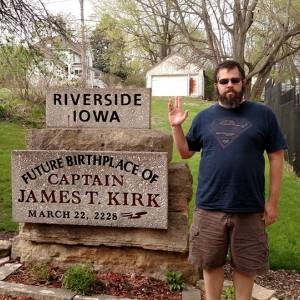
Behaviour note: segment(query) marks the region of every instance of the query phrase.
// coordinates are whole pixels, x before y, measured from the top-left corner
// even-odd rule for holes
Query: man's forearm
[[[278,206],[282,177],[283,167],[283,159],[284,153],[283,151],[279,151],[269,155],[270,165],[270,182],[269,197],[268,201],[273,205],[276,207]]]
[[[175,125],[177,126],[172,126],[172,130],[174,142],[179,153],[182,159],[183,158],[190,158],[194,153],[194,152],[189,150],[188,146],[187,141],[182,128],[181,125]]]

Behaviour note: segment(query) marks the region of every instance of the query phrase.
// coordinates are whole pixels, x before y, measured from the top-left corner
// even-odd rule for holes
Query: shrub
[[[41,282],[48,281],[50,278],[50,269],[48,265],[44,263],[38,263],[40,264],[33,263],[27,266],[30,276],[36,281],[43,281]]]
[[[182,273],[180,272],[172,271],[168,270],[165,275],[166,277],[166,281],[171,291],[181,291],[184,289],[185,285],[184,279]]]
[[[6,120],[10,119],[13,114],[13,107],[7,103],[0,103],[0,120]]]
[[[234,292],[234,287],[230,286],[232,287],[225,287],[223,291],[223,295],[225,296],[225,300],[233,300],[235,299]]]
[[[94,284],[95,278],[92,271],[90,267],[86,266],[76,265],[68,268],[65,272],[63,278],[63,286],[70,289],[75,292],[76,292],[82,295],[86,295],[91,289],[93,282]]]

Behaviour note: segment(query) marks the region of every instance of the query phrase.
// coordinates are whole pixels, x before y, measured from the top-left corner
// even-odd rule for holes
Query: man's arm
[[[172,130],[174,142],[178,151],[182,159],[190,158],[192,155],[193,157],[194,152],[189,150],[188,144],[182,128],[181,125],[184,122],[188,115],[188,111],[184,112],[181,109],[181,102],[179,97],[176,97],[175,102],[175,107],[170,99],[168,104],[169,116],[169,121],[172,128]]]
[[[183,132],[181,125],[174,125],[176,126],[172,126],[172,130],[174,142],[179,153],[181,157],[181,158],[186,159],[192,157],[194,154],[194,152],[189,150],[189,149],[186,138]]]
[[[265,222],[267,226],[277,221],[278,214],[279,198],[283,169],[283,165],[284,151],[280,150],[275,152],[268,154],[270,165],[270,181],[269,196],[268,200],[265,205]]]

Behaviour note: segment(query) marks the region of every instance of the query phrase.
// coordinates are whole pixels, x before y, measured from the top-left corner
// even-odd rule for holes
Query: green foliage
[[[2,97],[2,89],[0,89],[0,121],[10,121],[19,123],[29,127],[38,128],[42,127],[44,123],[45,115],[45,108],[43,105],[34,103],[27,101],[22,100],[18,98],[11,96],[6,97]],[[3,93],[4,95],[7,93]]]
[[[167,284],[168,284],[170,290],[173,291],[181,291],[185,288],[185,284],[183,276],[181,272],[174,271],[170,270],[168,270],[165,275]]]
[[[214,97],[214,92],[215,88],[214,87],[213,74],[213,70],[211,69],[207,69],[205,72],[206,75],[205,80],[205,98],[208,99],[212,100]]]
[[[0,102],[0,120],[8,120],[17,121],[17,120],[20,115],[19,108],[15,101],[10,101],[2,100],[4,101]]]
[[[223,294],[225,298],[225,300],[233,300],[235,299],[234,292],[234,287],[232,286],[228,287],[225,287],[223,291]]]
[[[11,150],[15,149],[15,150],[19,149],[20,150],[25,149],[25,131],[23,127],[17,124],[6,122],[0,121],[0,171],[1,169],[0,176],[0,230],[15,231],[17,228],[17,224],[12,221],[11,206]]]
[[[101,19],[92,34],[91,39],[91,44],[94,57],[94,66],[105,73],[109,73],[121,77],[122,79],[126,79],[130,71],[126,59],[125,51],[126,47],[126,39],[125,35],[118,25],[118,20],[112,17],[110,14],[107,13],[102,15]]]
[[[149,3],[131,0],[123,1],[115,1],[103,0],[99,5],[101,10],[111,15],[118,20],[119,26],[126,35],[128,41],[127,45],[129,57],[138,57],[141,69],[145,70],[144,68],[145,64],[151,63],[151,65],[160,61],[173,52],[177,52],[179,47],[176,45],[182,43],[182,38],[173,22],[173,12],[171,3],[168,1],[160,1],[158,5],[149,5]]]
[[[15,44],[12,42],[8,42],[0,46],[0,84],[4,85],[8,87],[14,88],[18,94],[22,99],[27,100],[29,96],[29,79],[34,69],[34,65],[36,65],[41,57],[39,53],[36,49],[32,47],[28,48],[21,44]]]
[[[94,283],[95,279],[92,271],[90,267],[86,266],[76,265],[68,268],[65,272],[63,278],[63,286],[72,290],[73,291],[82,295],[86,295],[91,289],[93,283]]]
[[[7,88],[1,88],[0,91],[0,99],[5,99],[9,100],[13,98],[13,94],[11,90]]]

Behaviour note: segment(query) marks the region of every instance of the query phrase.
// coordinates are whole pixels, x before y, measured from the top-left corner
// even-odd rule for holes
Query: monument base
[[[91,246],[71,245],[66,245],[50,243],[39,243],[33,242],[17,237],[13,241],[12,254],[12,258],[20,258],[21,263],[48,263],[54,266],[58,266],[64,268],[76,264],[91,264],[95,270],[102,272],[129,273],[133,273],[153,277],[158,279],[165,280],[165,271],[172,270],[180,271],[183,275],[187,283],[194,285],[199,278],[198,272],[195,268],[187,263],[187,253],[178,253],[165,251],[149,250],[132,247],[115,247],[101,246],[95,247]]]

